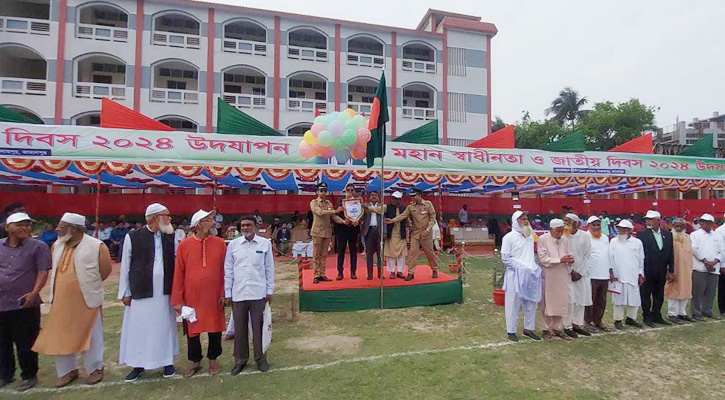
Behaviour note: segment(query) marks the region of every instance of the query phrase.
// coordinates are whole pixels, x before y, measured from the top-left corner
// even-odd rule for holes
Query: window
[[[112,76],[108,75],[102,75],[94,74],[93,77],[93,81],[94,83],[107,84],[112,84]]]
[[[315,92],[315,99],[318,100],[326,100],[326,93],[324,92]]]
[[[434,60],[431,49],[427,47],[421,46],[407,46],[403,48],[403,58],[407,59],[411,59],[421,61],[429,61],[429,62]]]
[[[128,18],[126,14],[119,11],[104,9],[94,9],[94,15],[98,22],[100,26],[102,21],[114,21],[127,22]]]
[[[404,97],[415,98],[427,99],[430,98],[430,92],[426,91],[410,90],[404,90]]]
[[[416,100],[415,103],[415,107],[420,108],[429,108],[429,102],[425,100]]]
[[[357,93],[361,93],[374,94],[375,90],[375,87],[370,86],[354,85],[349,85],[349,92]]]
[[[466,95],[461,93],[448,93],[448,122],[466,122]]]
[[[263,88],[252,88],[252,94],[255,95],[264,96],[265,94],[265,89]]]
[[[288,136],[303,136],[305,132],[311,128],[311,124],[303,124],[295,126],[294,126],[288,129]]]
[[[230,24],[225,27],[225,38],[229,38],[233,39],[255,41],[264,41],[266,34],[266,30],[256,25],[251,24],[247,23],[239,23],[237,24]]]
[[[174,17],[166,16],[159,19],[162,26],[178,28],[194,29],[198,29],[198,23],[195,21],[187,18],[181,17]]]
[[[466,50],[462,48],[452,47],[448,47],[447,59],[448,65],[448,75],[466,77],[466,68],[467,64],[466,55]]]
[[[327,49],[327,38],[324,36],[314,31],[302,30],[290,32],[289,39],[289,45],[299,47],[304,47],[320,49]]]
[[[255,76],[238,74],[224,73],[224,81],[227,82],[243,83],[265,85],[265,78],[262,76]]]
[[[175,129],[180,130],[197,130],[197,125],[190,121],[174,118],[170,118],[168,119],[163,119],[159,121]]]
[[[167,68],[159,68],[159,76],[179,78],[196,79],[197,77],[197,71],[193,70],[186,70]]]
[[[167,80],[167,89],[187,90],[186,89],[186,82],[180,81],[169,80],[168,82]]]
[[[374,97],[368,96],[362,96],[362,102],[367,103],[373,103],[374,99]]]
[[[297,88],[315,89],[326,90],[326,82],[322,81],[309,81],[305,80],[291,79],[290,82],[290,87]]]
[[[300,98],[304,99],[305,97],[305,92],[299,91],[289,91],[289,97],[292,98]]]
[[[100,126],[101,120],[101,119],[100,115],[93,115],[89,116],[90,125],[95,126]]]
[[[92,71],[97,72],[123,73],[125,73],[126,66],[122,65],[106,63],[92,63]]]

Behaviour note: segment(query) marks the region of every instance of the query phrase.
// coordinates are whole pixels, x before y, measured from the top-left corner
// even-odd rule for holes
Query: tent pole
[[[99,234],[100,207],[101,182],[101,176],[100,171],[98,174],[97,172],[96,193],[95,216],[95,237],[97,238]]]

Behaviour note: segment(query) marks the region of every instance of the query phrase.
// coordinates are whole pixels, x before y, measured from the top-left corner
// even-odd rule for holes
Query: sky
[[[635,97],[647,105],[656,107],[656,124],[661,127],[674,124],[677,118],[688,121],[710,117],[714,111],[725,112],[725,0],[610,0],[602,1],[580,0],[458,0],[452,1],[410,0],[367,0],[360,2],[317,0],[244,0],[213,0],[215,2],[415,29],[429,8],[474,15],[497,25],[498,33],[492,40],[492,114],[511,124],[522,117],[522,111],[529,111],[533,119],[545,119],[544,111],[564,87],[571,86],[592,103],[604,101],[623,102]]]

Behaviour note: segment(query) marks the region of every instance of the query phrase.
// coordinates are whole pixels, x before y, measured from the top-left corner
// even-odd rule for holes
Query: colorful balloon
[[[351,156],[353,159],[360,160],[365,158],[366,156],[366,150],[361,148],[357,146],[355,146],[351,151]]]
[[[299,153],[301,157],[306,159],[313,158],[315,155],[315,150],[314,146],[309,143],[305,141],[301,141],[299,147]]]
[[[351,155],[350,151],[348,149],[344,149],[335,152],[335,157],[337,160],[338,164],[345,164],[350,159]]]
[[[310,130],[315,137],[317,137],[319,133],[325,130],[325,126],[316,122],[316,123],[311,126]],[[315,122],[316,120],[321,117],[316,117],[315,120]]]
[[[346,113],[352,118],[353,118],[357,115],[356,114],[355,110],[351,109],[352,108],[348,108],[344,110],[344,113]]]
[[[341,112],[339,115],[338,120],[339,121],[343,123],[343,124],[351,120],[352,118],[349,113],[345,112]]]
[[[321,145],[325,147],[330,146],[333,142],[334,137],[332,135],[329,131],[325,130],[321,132],[320,132],[317,139]]]
[[[328,158],[332,157],[335,153],[335,152],[334,148],[330,147],[322,147],[321,149],[321,153],[320,157],[327,158]]]
[[[333,148],[337,151],[339,151],[344,149],[347,147],[343,142],[341,137],[337,137],[339,138],[334,138],[332,145]]]
[[[361,128],[367,128],[367,120],[361,115],[357,115],[352,118],[352,121],[356,122],[355,123],[355,129],[353,130],[357,130]]]
[[[354,145],[357,141],[358,137],[355,131],[351,130],[345,130],[342,136],[342,141],[346,146],[350,146]]]
[[[364,142],[368,142],[370,140],[371,136],[371,132],[366,128],[359,128],[357,132],[358,136],[362,136]]]
[[[317,142],[317,138],[312,134],[311,130],[309,130],[305,132],[303,136],[303,141],[308,143],[310,144],[315,144],[313,143]]]
[[[314,124],[321,125],[325,126],[325,116],[321,115],[314,118]]]
[[[344,123],[345,129],[348,130],[352,130],[356,132],[359,129],[358,122],[353,119],[350,120]]]
[[[329,130],[332,134],[333,136],[338,137],[342,136],[343,133],[345,129],[344,125],[341,121],[335,120],[336,121],[332,121],[329,125]]]

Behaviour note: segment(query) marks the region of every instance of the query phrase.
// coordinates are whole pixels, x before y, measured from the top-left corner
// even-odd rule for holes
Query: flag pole
[[[385,146],[385,137],[386,133],[383,127],[381,137],[382,152],[381,163],[381,190],[380,195],[383,212],[380,219],[383,221],[385,216],[385,206],[384,197],[385,183],[384,168]],[[380,308],[384,310],[384,296],[383,265],[378,265],[378,272],[380,283]],[[384,264],[385,257],[384,256],[384,252],[383,223],[378,223],[380,245],[379,247],[381,264]]]

